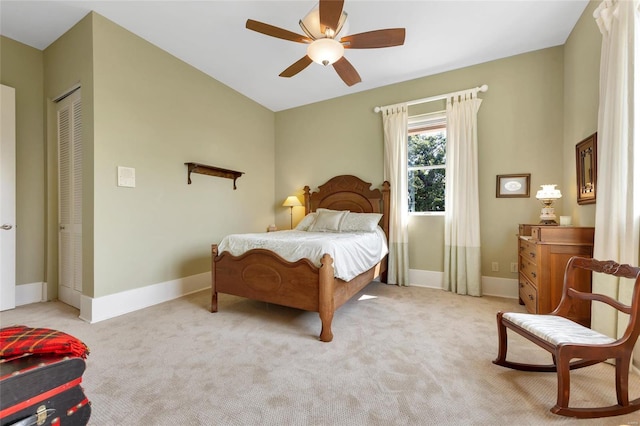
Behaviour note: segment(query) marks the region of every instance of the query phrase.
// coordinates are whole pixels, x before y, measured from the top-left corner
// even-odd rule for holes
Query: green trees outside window
[[[411,133],[408,138],[408,168],[409,212],[445,212],[445,172],[446,150],[446,126],[441,126],[437,128]]]

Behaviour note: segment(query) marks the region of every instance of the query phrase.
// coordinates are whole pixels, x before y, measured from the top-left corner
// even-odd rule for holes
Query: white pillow
[[[355,213],[351,212],[345,219],[340,232],[375,232],[379,222],[383,215],[379,213]]]
[[[313,232],[340,232],[343,223],[349,212],[347,211],[335,211],[323,209],[317,209],[317,216],[313,224],[309,227],[308,231]]]
[[[308,214],[299,222],[295,228],[297,230],[304,231],[308,231],[309,227],[313,224],[316,218],[317,214],[317,213],[313,212]]]

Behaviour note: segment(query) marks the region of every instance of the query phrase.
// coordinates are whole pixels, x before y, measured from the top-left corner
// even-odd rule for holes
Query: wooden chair
[[[556,414],[580,418],[594,418],[626,414],[640,409],[640,397],[629,402],[628,391],[628,381],[630,365],[634,346],[640,332],[640,268],[624,264],[620,265],[612,261],[600,261],[588,258],[572,257],[566,266],[562,298],[557,308],[549,314],[545,315],[505,312],[498,312],[497,319],[499,344],[497,357],[493,362],[494,364],[525,371],[557,372],[557,404],[549,410]],[[617,405],[589,408],[569,408],[570,384],[570,370],[597,364],[609,359],[615,360],[615,378],[617,398]],[[573,301],[586,301],[592,302],[602,302],[630,316],[628,324],[621,338],[615,339],[567,319]],[[617,301],[606,295],[576,291],[574,285],[580,268],[592,271],[635,280],[630,306]],[[507,348],[507,327],[551,353],[553,364],[541,365],[512,362],[506,360]]]

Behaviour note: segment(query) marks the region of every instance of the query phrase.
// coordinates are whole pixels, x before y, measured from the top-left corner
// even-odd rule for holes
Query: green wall
[[[368,91],[276,113],[276,199],[282,199],[305,184],[318,185],[334,174],[355,174],[377,185],[381,184],[383,171],[383,133],[380,115],[373,112],[374,107],[422,98],[488,84],[489,91],[480,95],[483,100],[478,116],[479,138],[479,176],[483,275],[516,278],[509,270],[509,263],[517,261],[516,236],[519,223],[537,223],[541,205],[534,198],[496,199],[495,194],[496,174],[532,173],[531,191],[535,193],[540,184],[553,183],[562,184],[563,108],[563,47],[554,47]],[[410,235],[410,269],[443,271],[443,216],[411,216],[409,225]],[[500,262],[500,273],[491,272],[491,261]],[[410,115],[420,113],[424,107],[409,107]],[[279,222],[286,221],[286,212],[280,212]],[[303,214],[299,210],[297,220]]]
[[[95,297],[210,271],[210,245],[230,233],[264,231],[273,220],[274,202],[274,113],[95,13],[93,17],[94,59],[94,215]],[[233,191],[233,181],[204,175],[192,175],[192,184],[188,186],[186,162],[196,162],[246,172],[237,182],[238,189]],[[134,167],[136,171],[136,188],[116,187],[116,166]]]
[[[371,110],[376,106],[397,103],[488,84],[489,91],[479,95],[483,100],[478,117],[480,207],[481,211],[482,275],[516,279],[516,274],[509,272],[510,263],[517,262],[516,236],[518,223],[537,223],[541,206],[534,196],[541,184],[556,183],[563,193],[563,200],[556,205],[556,215],[571,215],[575,226],[594,226],[595,205],[578,206],[576,198],[575,144],[597,129],[598,87],[601,37],[591,14],[600,2],[591,1],[564,45],[528,53],[393,85],[276,113],[276,200],[283,199],[290,193],[300,193],[299,186],[321,184],[330,176],[341,173],[356,174],[378,186],[382,182],[383,140],[381,118]],[[409,251],[411,269],[443,271],[443,216],[410,216],[409,227],[410,236]],[[531,197],[518,199],[495,198],[496,174],[531,173]],[[410,107],[410,115],[424,112],[425,106]],[[286,212],[277,213],[278,223],[286,223]],[[496,260],[501,271],[492,273],[490,265]],[[303,211],[297,210],[295,220],[301,219]]]
[[[43,65],[43,53],[39,50],[0,35],[0,83],[16,88],[16,211],[17,217],[16,226],[16,285],[45,282],[45,198],[44,194],[45,178],[44,158],[45,154],[44,138]]]
[[[55,121],[55,105],[50,100],[78,84],[82,85],[83,116],[83,295],[98,297],[209,271],[210,244],[233,232],[262,231],[273,221],[274,113],[268,110],[97,14],[91,13],[44,51],[45,75],[48,120]],[[50,295],[55,298],[57,286],[57,164],[55,127],[51,126],[47,135],[48,153],[48,279]],[[232,181],[195,174],[188,186],[185,162],[198,162],[246,172],[237,182],[238,190],[234,191]],[[136,188],[117,187],[117,166],[136,168]]]
[[[595,226],[595,204],[587,205],[577,205],[577,186],[575,156],[575,145],[582,140],[597,131],[599,88],[599,72],[602,37],[593,17],[593,12],[600,2],[591,0],[569,37],[565,45],[565,69],[564,78],[565,82],[564,101],[565,118],[564,123],[564,155],[563,214],[572,216],[573,224],[581,226]]]

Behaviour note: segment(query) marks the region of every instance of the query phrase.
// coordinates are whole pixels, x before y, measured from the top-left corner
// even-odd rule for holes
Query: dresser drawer
[[[580,227],[558,226],[538,226],[531,228],[531,236],[533,240],[549,243],[570,244],[583,244],[586,242],[589,244],[593,244],[594,236],[594,227]]]
[[[520,273],[522,274],[535,285],[537,285],[538,281],[537,265],[531,261],[525,256],[521,256],[520,261]]]
[[[526,308],[528,313],[537,313],[537,291],[524,277],[520,276],[519,279],[519,296]]]
[[[524,239],[519,239],[520,249],[520,255],[526,258],[534,263],[538,263],[536,261],[537,254],[536,244],[533,243]]]

